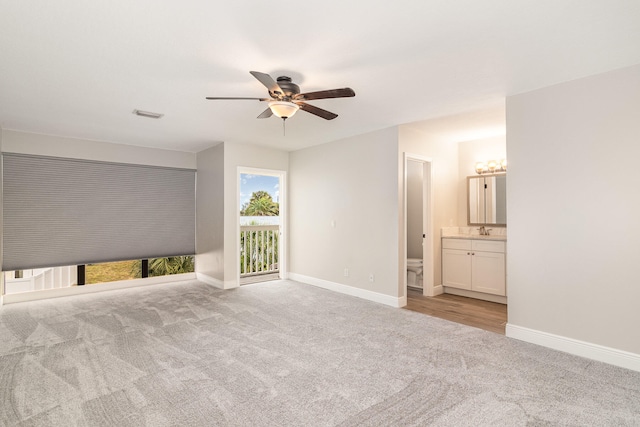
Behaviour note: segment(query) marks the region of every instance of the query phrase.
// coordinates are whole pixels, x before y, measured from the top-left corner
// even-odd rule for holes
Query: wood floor
[[[422,290],[418,290],[409,288],[407,295],[407,304],[406,309],[430,315],[436,317],[497,333],[504,335],[507,318],[507,305],[470,298],[449,294],[444,294],[434,297],[426,297],[422,295]]]

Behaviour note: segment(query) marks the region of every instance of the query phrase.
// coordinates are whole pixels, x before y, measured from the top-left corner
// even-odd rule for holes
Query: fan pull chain
[[[286,128],[285,123],[287,118],[285,117],[283,117],[283,136],[286,136]]]

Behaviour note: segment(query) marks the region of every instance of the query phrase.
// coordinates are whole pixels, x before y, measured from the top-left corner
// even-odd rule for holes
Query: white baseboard
[[[424,295],[427,296],[432,297],[435,296],[440,295],[444,293],[444,287],[441,285],[434,285],[432,289],[431,294],[428,293]]]
[[[398,308],[406,305],[406,296],[402,297],[396,297],[383,294],[334,282],[294,273],[289,273],[288,275],[289,279],[344,294],[353,296],[394,307]]]
[[[233,281],[224,282],[218,279],[212,277],[203,273],[196,273],[197,280],[201,281],[206,284],[213,286],[220,289],[230,289],[238,287]]]
[[[640,371],[640,355],[633,353],[578,340],[515,325],[507,323],[506,328],[506,336],[512,338],[550,348],[583,357],[599,361],[613,365],[636,371]]]
[[[215,287],[220,289],[224,289],[224,282],[202,273],[196,273],[196,279],[204,283]]]
[[[405,307],[407,304],[407,296],[405,295],[398,298],[397,297],[398,303],[399,305],[393,307],[400,308]]]
[[[4,295],[4,299],[3,303],[6,304],[33,301],[44,299],[86,294],[100,292],[130,288],[159,284],[176,282],[196,279],[196,273],[186,273],[182,274],[144,278],[87,285],[43,290]]]
[[[468,290],[449,287],[443,287],[443,293],[451,294],[461,296],[493,302],[503,304],[507,304],[507,297],[485,293],[472,291]]]

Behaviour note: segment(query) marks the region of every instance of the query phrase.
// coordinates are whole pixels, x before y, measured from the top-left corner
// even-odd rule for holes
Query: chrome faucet
[[[476,230],[479,230],[479,235],[489,236],[490,234],[491,229],[486,229],[485,226],[482,226]]]

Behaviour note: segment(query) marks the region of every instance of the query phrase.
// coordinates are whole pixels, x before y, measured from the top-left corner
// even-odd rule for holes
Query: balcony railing
[[[22,270],[22,277],[18,278],[13,277],[14,272],[4,272],[5,278],[5,294],[9,294],[42,290],[62,288],[73,286],[77,283],[77,275],[76,266],[59,267],[28,270]]]
[[[279,235],[279,225],[249,225],[247,226],[241,226],[240,237],[240,277],[246,277],[279,272],[278,261]]]

